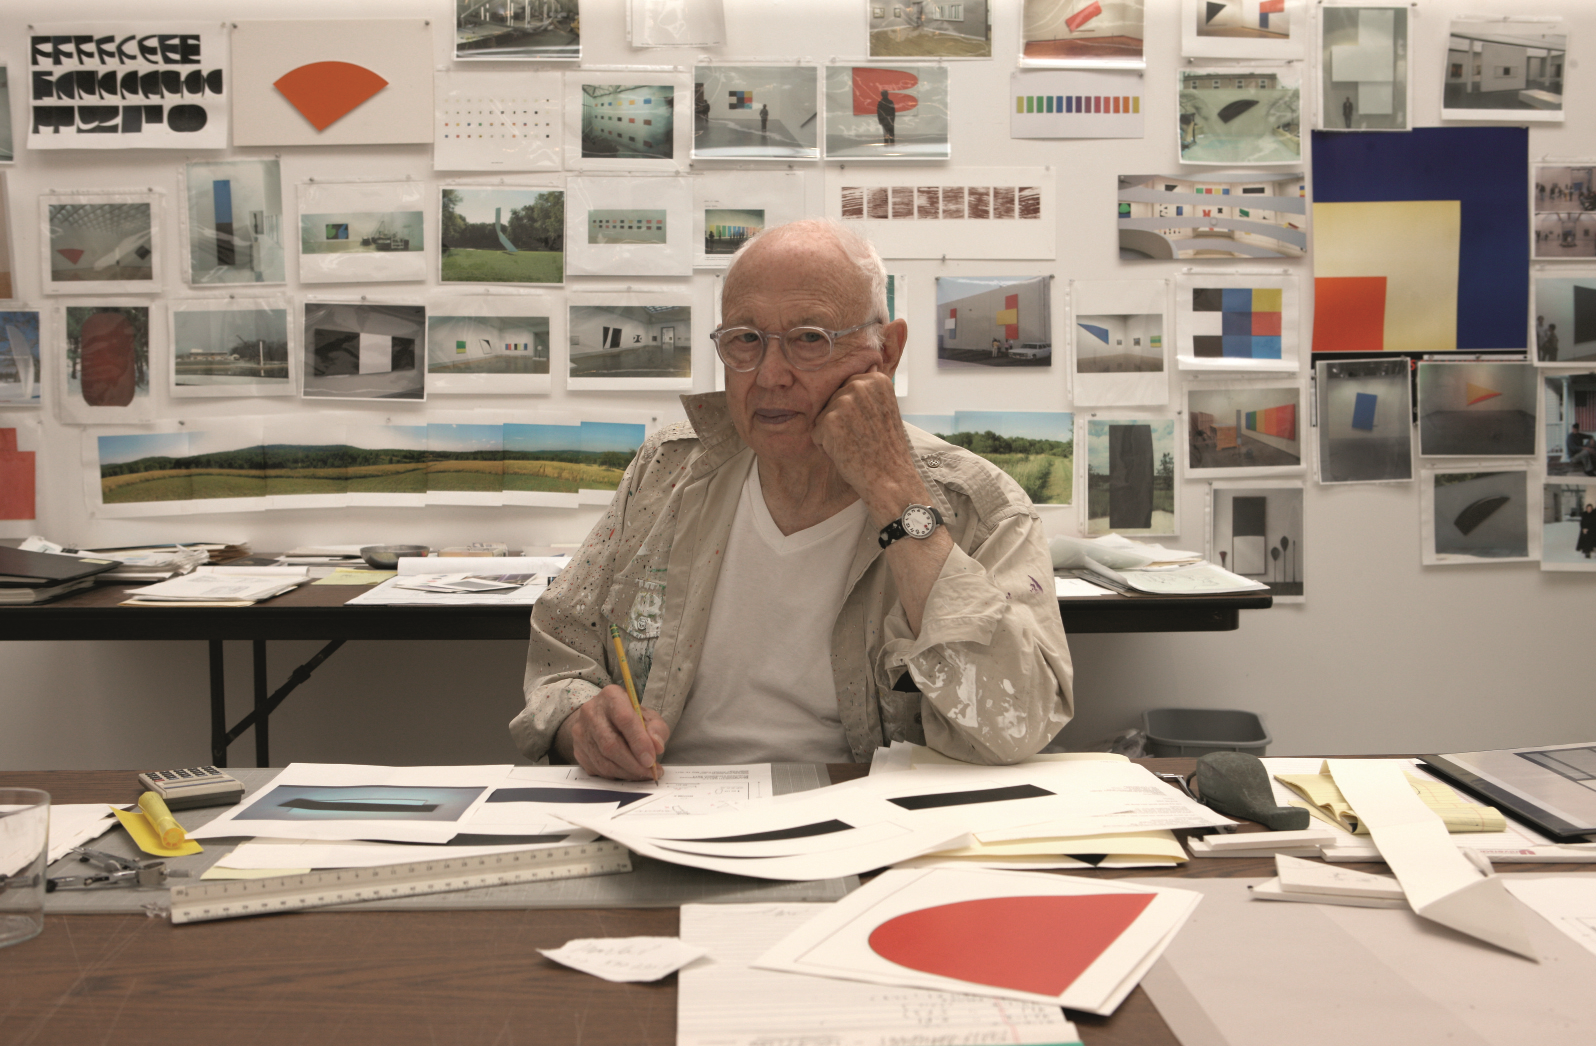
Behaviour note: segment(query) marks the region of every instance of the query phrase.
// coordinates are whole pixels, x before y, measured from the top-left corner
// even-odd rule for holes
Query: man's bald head
[[[796,221],[764,229],[753,237],[739,249],[727,269],[722,297],[723,301],[732,298],[738,289],[739,269],[746,258],[773,252],[793,252],[797,254],[835,254],[841,264],[850,269],[847,285],[856,289],[861,303],[869,303],[870,317],[886,324],[889,318],[886,293],[887,273],[879,254],[868,240],[835,220],[815,218]],[[879,338],[879,327],[871,331],[871,338]]]

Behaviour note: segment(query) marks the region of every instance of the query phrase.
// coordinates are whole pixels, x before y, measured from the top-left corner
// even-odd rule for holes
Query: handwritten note
[[[614,982],[638,982],[655,981],[674,972],[706,954],[706,949],[687,945],[676,937],[575,938],[558,949],[538,949],[544,956],[569,967]]]

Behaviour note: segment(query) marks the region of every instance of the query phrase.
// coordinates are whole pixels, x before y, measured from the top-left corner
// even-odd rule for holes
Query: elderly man
[[[902,423],[891,382],[907,337],[904,320],[887,321],[884,267],[871,244],[834,222],[804,221],[765,230],[738,252],[726,274],[721,328],[712,334],[725,369],[726,393],[683,397],[689,421],[661,430],[638,451],[608,511],[534,610],[525,687],[527,706],[510,727],[525,754],[579,764],[592,774],[623,779],[648,778],[659,760],[699,765],[770,761],[865,761],[877,746],[906,739],[971,762],[1010,763],[1037,752],[1069,720],[1072,672],[1040,521],[1019,486],[989,462]],[[618,624],[645,715],[640,721],[622,686],[609,630]]]

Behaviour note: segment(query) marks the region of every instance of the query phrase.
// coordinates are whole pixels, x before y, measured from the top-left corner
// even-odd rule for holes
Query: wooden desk
[[[0,1046],[80,1046],[107,1041],[122,1046],[229,1043],[358,1046],[534,1044],[542,1046],[674,1046],[676,979],[642,985],[613,984],[554,964],[536,952],[578,937],[677,934],[679,913],[671,909],[553,910],[513,911],[311,912],[180,926],[141,915],[50,915],[39,938],[0,951]],[[1110,1018],[1070,1013],[1088,1046],[1179,1046],[1140,987]],[[0,786],[44,788],[56,802],[132,801],[138,790],[135,771],[0,772]],[[1273,874],[1269,861],[1207,860],[1186,871],[1150,870],[1140,874],[1263,876]],[[1156,768],[1190,771],[1193,760],[1150,760]],[[861,776],[865,766],[833,766],[834,780]],[[1094,871],[1080,874],[1121,878],[1137,872]]]
[[[524,606],[406,607],[344,606],[365,588],[307,585],[251,607],[120,607],[133,585],[102,585],[38,606],[0,607],[0,640],[203,640],[209,642],[211,743],[211,763],[228,765],[227,747],[247,730],[254,729],[256,766],[269,766],[269,715],[323,662],[348,640],[433,640],[498,639],[525,642],[529,635],[529,610]],[[1225,631],[1238,629],[1240,609],[1269,609],[1273,600],[1268,594],[1231,597],[1127,597],[1116,595],[1058,600],[1067,633],[1189,631]],[[232,727],[227,726],[223,641],[246,640],[253,642],[253,709]],[[274,691],[267,682],[266,643],[272,640],[321,640],[327,644]]]

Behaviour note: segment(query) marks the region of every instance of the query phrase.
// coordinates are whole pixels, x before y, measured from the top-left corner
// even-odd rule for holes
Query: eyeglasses
[[[836,352],[836,340],[882,322],[871,320],[843,330],[830,330],[814,326],[798,326],[785,331],[764,331],[750,326],[738,326],[710,332],[720,358],[732,371],[747,372],[756,370],[762,362],[769,339],[779,338],[786,359],[794,368],[805,370],[819,369],[829,362]]]

